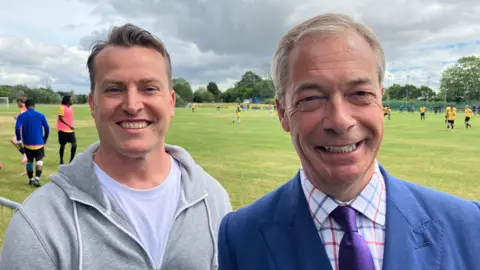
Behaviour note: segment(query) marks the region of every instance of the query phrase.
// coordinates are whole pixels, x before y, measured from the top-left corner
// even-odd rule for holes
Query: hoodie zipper
[[[99,212],[113,224],[119,229],[122,231],[134,240],[141,247],[144,254],[148,259],[149,260],[146,260],[149,266],[149,269],[156,270],[160,270],[155,268],[154,269],[152,259],[141,242],[131,233],[108,216],[106,215],[95,206],[93,205],[77,199],[72,198],[72,200],[74,200],[78,202],[91,207],[95,209]]]

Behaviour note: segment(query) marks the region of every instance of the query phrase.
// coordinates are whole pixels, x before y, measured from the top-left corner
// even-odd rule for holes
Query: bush
[[[181,98],[182,97],[176,96],[176,100],[175,107],[185,107],[187,104],[188,103]]]
[[[275,105],[275,99],[274,98],[270,98],[265,100],[265,104],[274,105]]]

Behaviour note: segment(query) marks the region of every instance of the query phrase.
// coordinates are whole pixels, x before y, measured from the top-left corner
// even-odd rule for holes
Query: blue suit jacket
[[[480,205],[476,203],[397,179],[387,173],[384,168],[379,167],[386,181],[387,198],[386,234],[383,269],[392,270],[418,269],[441,270],[480,269]],[[309,211],[301,185],[299,173],[292,180],[250,205],[226,215],[221,223],[219,233],[219,270],[265,270],[270,269],[293,270],[326,270],[332,268]]]

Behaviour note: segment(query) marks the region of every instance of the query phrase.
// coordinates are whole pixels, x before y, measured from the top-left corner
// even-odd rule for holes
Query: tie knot
[[[345,232],[355,232],[357,231],[356,218],[356,211],[352,208],[348,206],[338,206],[331,214],[331,215],[344,231]]]

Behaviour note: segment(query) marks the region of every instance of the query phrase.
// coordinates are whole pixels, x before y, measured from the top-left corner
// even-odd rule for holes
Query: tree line
[[[187,103],[193,102],[198,103],[212,102],[239,103],[246,99],[250,99],[257,98],[260,102],[273,104],[275,93],[273,82],[271,78],[263,78],[257,74],[251,71],[247,71],[242,75],[241,79],[234,84],[234,86],[224,91],[221,91],[215,82],[211,81],[204,87],[200,87],[194,92],[189,82],[183,78],[177,78],[173,79],[173,88],[177,95],[177,103],[181,106]]]
[[[439,101],[444,99],[440,98],[435,91],[430,88],[426,86],[417,87],[417,86],[409,84],[405,85],[394,84],[389,87],[385,89],[385,93],[382,100],[402,100],[407,98],[410,100],[422,100]]]
[[[440,91],[436,92],[427,86],[415,87],[417,86],[409,84],[405,85],[394,84],[385,90],[384,100],[420,100],[440,102],[446,101],[448,103],[468,103],[480,101],[480,57],[474,56],[467,57],[462,57],[457,60],[455,64],[447,68],[442,72],[442,76],[440,82]]]
[[[183,78],[173,78],[173,88],[177,95],[176,105],[182,107],[189,103],[223,102],[230,103],[234,102],[239,103],[246,99],[257,98],[263,102],[273,104],[275,92],[271,77],[266,79],[251,71],[247,71],[243,75],[240,80],[235,83],[233,87],[222,92],[216,83],[212,81],[205,86],[200,87],[194,91],[188,81]],[[0,85],[0,97],[8,97],[10,102],[14,102],[18,97],[25,97],[34,99],[36,103],[45,104],[59,104],[63,95],[71,95],[75,104],[84,104],[88,102],[88,94],[76,94],[73,90],[69,91],[54,91],[51,87],[31,88],[25,85]]]
[[[443,71],[440,83],[440,91],[436,92],[427,86],[404,85],[394,84],[385,89],[384,100],[425,100],[439,102],[443,102],[446,97],[446,102],[461,102],[480,101],[480,57],[473,56],[459,58],[456,63]],[[269,70],[269,65],[265,65],[266,79],[252,71],[245,72],[239,80],[232,87],[222,91],[215,82],[211,81],[205,86],[200,87],[194,91],[190,83],[185,78],[173,78],[173,88],[177,94],[177,106],[183,107],[188,103],[194,102],[199,103],[214,102],[239,103],[246,99],[256,99],[261,103],[273,104],[275,93],[273,82]],[[11,102],[15,101],[18,97],[26,97],[34,99],[37,103],[52,104],[60,103],[62,95],[71,95],[77,104],[84,104],[88,102],[88,94],[77,94],[73,91],[54,91],[51,87],[39,88],[33,88],[23,85],[0,85],[0,97],[8,97]]]
[[[61,100],[64,95],[72,95],[74,103],[80,104],[84,104],[88,102],[88,94],[75,94],[73,90],[68,92],[62,91],[55,91],[50,87],[31,88],[25,85],[0,85],[0,97],[8,97],[10,103],[15,102],[17,98],[24,97],[32,99],[37,103],[42,104],[60,104]]]

